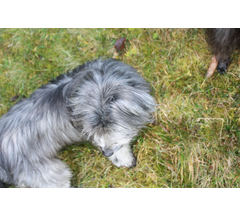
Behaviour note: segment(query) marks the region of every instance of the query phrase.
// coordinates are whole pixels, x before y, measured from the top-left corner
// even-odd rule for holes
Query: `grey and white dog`
[[[9,110],[9,112],[2,116],[0,120],[0,180],[5,183],[14,184],[19,187],[70,187],[71,172],[67,165],[57,158],[57,152],[66,145],[86,140],[91,141],[93,145],[100,149],[105,156],[117,166],[132,167],[136,165],[136,160],[130,148],[130,142],[146,124],[152,122],[152,113],[155,108],[155,103],[154,98],[150,96],[150,85],[138,74],[134,68],[114,59],[103,60],[99,59],[80,66],[64,75],[61,75],[54,80],[36,90],[29,98],[21,100]]]

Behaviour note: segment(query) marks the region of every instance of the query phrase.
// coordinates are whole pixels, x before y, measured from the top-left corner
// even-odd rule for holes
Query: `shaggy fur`
[[[107,157],[117,166],[132,167],[136,165],[136,160],[129,145],[131,141],[146,124],[152,122],[152,113],[155,108],[155,101],[149,94],[151,89],[148,83],[137,73],[135,69],[121,62],[112,59],[106,60],[102,60],[98,59],[78,67],[66,75],[62,75],[36,90],[29,98],[22,100],[12,107],[9,112],[2,116],[0,120],[0,180],[6,183],[14,184],[19,187],[70,187],[70,183],[71,173],[67,165],[57,158],[57,152],[66,145],[86,140],[91,141]]]
[[[240,47],[240,29],[226,28],[217,28],[213,29],[208,29],[206,30],[208,43],[212,50],[218,61],[218,64],[217,69],[220,74],[222,74],[226,73],[227,67],[229,66],[230,62],[230,57],[233,52],[238,48]]]

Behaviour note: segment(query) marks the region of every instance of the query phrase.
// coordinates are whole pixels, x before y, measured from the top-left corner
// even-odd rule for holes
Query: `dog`
[[[112,163],[118,167],[132,167],[136,166],[136,160],[131,149],[130,144],[133,139],[145,125],[153,121],[153,113],[156,106],[154,98],[150,95],[151,89],[150,85],[137,72],[134,68],[122,62],[112,59],[103,60],[98,59],[86,63],[65,74],[59,76],[45,85],[39,88],[28,98],[21,100],[16,104],[4,115],[0,118],[0,180],[5,183],[16,185],[18,187],[34,187],[53,188],[70,187],[71,172],[68,166],[57,157],[57,152],[65,146],[74,143],[85,141],[89,141],[101,151]]]
[[[216,58],[217,70],[221,75],[225,74],[227,69],[230,64],[230,58],[233,52],[240,47],[240,29],[232,28],[214,28],[210,29],[206,29],[207,40],[208,44],[212,50],[214,55],[214,58]]]

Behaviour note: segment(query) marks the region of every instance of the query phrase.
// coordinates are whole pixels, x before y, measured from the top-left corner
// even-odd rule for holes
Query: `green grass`
[[[139,135],[133,142],[133,150],[137,158],[137,166],[132,169],[115,167],[112,163],[88,143],[76,144],[65,148],[59,153],[59,157],[69,165],[73,172],[72,185],[76,187],[149,187],[240,187],[240,181],[240,80],[239,53],[235,51],[227,74],[222,76],[215,72],[212,78],[205,80],[205,75],[212,55],[206,43],[204,30],[200,29],[0,29],[0,115],[4,114],[15,103],[10,100],[13,96],[28,97],[34,90],[54,77],[90,60],[103,56],[107,58],[115,57],[136,68],[143,77],[150,82],[153,88],[153,94],[158,105],[155,115],[155,122],[143,131]],[[121,37],[126,37],[126,49],[120,53],[115,53],[114,42]]]

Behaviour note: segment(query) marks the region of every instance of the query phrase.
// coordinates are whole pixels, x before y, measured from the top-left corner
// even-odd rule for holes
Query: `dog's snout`
[[[109,157],[113,155],[113,152],[111,151],[105,150],[107,151],[102,150],[102,152],[105,157]]]

